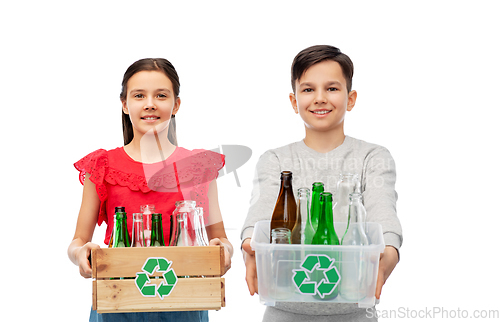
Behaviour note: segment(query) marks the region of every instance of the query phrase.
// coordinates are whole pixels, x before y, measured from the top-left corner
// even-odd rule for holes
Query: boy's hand
[[[88,242],[78,249],[76,257],[77,259],[80,272],[80,275],[85,278],[89,278],[92,277],[92,270],[88,259],[91,253],[91,250],[100,248],[100,246],[96,244],[89,242]]]
[[[382,288],[386,281],[389,276],[392,272],[399,260],[398,251],[394,247],[390,246],[386,246],[383,253],[380,256],[379,268],[375,296],[378,300],[380,297]]]
[[[212,246],[223,246],[224,250],[225,267],[222,275],[224,275],[231,267],[231,254],[228,248],[229,246],[221,241],[219,238],[214,238],[209,241],[209,245]]]
[[[244,258],[246,269],[246,280],[250,294],[251,295],[258,293],[258,289],[257,272],[256,265],[255,252],[251,248],[250,243],[251,239],[249,238],[243,242],[242,247],[243,258]]]

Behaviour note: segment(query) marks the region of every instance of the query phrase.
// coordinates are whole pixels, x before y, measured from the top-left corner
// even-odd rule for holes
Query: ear
[[[175,104],[172,111],[172,115],[175,115],[178,111],[180,107],[181,101],[182,100],[178,97],[176,100]]]
[[[128,115],[129,113],[128,108],[126,102],[127,101],[122,101],[122,109],[124,113]]]
[[[348,97],[347,107],[347,111],[351,111],[353,108],[355,104],[357,97],[357,92],[355,90],[351,90],[353,91],[349,92]]]
[[[299,114],[297,103],[297,101],[294,93],[290,93],[289,96],[290,101],[293,108],[296,114]]]

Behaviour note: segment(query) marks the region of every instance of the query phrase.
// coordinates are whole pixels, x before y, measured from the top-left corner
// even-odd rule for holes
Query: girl
[[[80,274],[86,278],[90,278],[92,271],[88,260],[91,250],[100,246],[91,242],[95,225],[106,221],[107,227],[104,243],[108,245],[114,224],[114,208],[122,205],[129,214],[128,219],[129,234],[132,227],[132,213],[139,212],[141,205],[154,204],[158,213],[163,213],[163,229],[167,241],[170,234],[170,216],[175,208],[175,202],[182,200],[195,200],[197,206],[203,206],[210,245],[223,245],[225,253],[225,270],[230,269],[230,261],[233,251],[231,243],[227,240],[218,203],[216,180],[219,171],[224,165],[224,155],[205,150],[196,150],[190,151],[177,146],[174,117],[180,106],[179,90],[180,86],[179,79],[175,69],[171,63],[164,59],[142,59],[131,65],[124,74],[121,93],[124,146],[108,151],[101,149],[91,153],[74,164],[80,175],[80,180],[83,185],[83,195],[74,238],[68,249],[68,256],[75,265],[79,266]],[[106,314],[98,314],[92,310],[90,321],[147,321],[158,316],[163,320],[208,321],[208,311],[200,311]]]

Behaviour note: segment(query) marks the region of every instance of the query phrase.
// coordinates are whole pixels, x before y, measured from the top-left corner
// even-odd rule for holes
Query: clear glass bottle
[[[296,223],[292,231],[292,244],[311,244],[313,236],[315,232],[312,226],[309,209],[310,189],[303,187],[298,190],[298,195],[297,214]]]
[[[274,244],[291,244],[291,233],[289,229],[285,228],[276,228],[272,230],[271,235],[271,243]]]
[[[142,212],[143,216],[144,238],[146,247],[149,247],[151,244],[151,237],[152,221],[151,219],[152,213],[155,213],[155,205],[151,204],[146,204],[148,205],[141,205],[140,208],[141,213]]]
[[[188,213],[178,213],[176,216],[176,225],[175,234],[173,234],[171,239],[170,246],[193,246],[194,243],[189,233],[188,228]]]
[[[271,288],[272,297],[276,299],[283,300],[290,298],[294,294],[293,277],[293,267],[292,263],[294,262],[294,252],[288,249],[283,249],[283,247],[277,247],[271,251],[271,264],[274,280],[270,281],[272,285]],[[276,228],[271,230],[271,243],[275,245],[287,245],[291,244],[291,231],[287,228]]]
[[[176,208],[173,213],[173,220],[170,244],[172,246],[201,246],[197,240],[197,236],[201,231],[196,228],[200,226],[200,221],[197,209],[196,208],[196,202],[191,200],[176,201]],[[198,239],[203,239],[203,237],[198,237]]]
[[[359,177],[357,174],[345,173],[346,174],[341,174],[336,187],[335,200],[333,214],[334,212],[334,221],[337,222],[348,223],[349,199],[349,195],[353,193],[359,181]],[[336,234],[341,237],[344,236],[345,230],[341,230],[340,225],[336,225]],[[347,227],[344,224],[343,227]]]
[[[362,203],[362,197],[360,193],[354,193],[350,195],[349,218],[348,226],[345,234],[342,239],[342,246],[358,246],[355,251],[344,251],[342,254],[342,259],[341,274],[342,278],[340,282],[340,293],[343,299],[351,301],[358,301],[366,297],[367,289],[367,264],[369,261],[365,254],[359,247],[369,245],[369,241],[365,231],[363,219],[366,217],[366,211]]]
[[[209,244],[208,236],[206,231],[204,215],[203,208],[201,207],[196,207],[196,214],[198,219],[195,223],[197,224],[196,230],[196,234],[198,243],[201,246],[208,246]]]
[[[132,241],[131,243],[132,247],[146,247],[145,242],[144,235],[143,214],[141,213],[134,213],[133,216],[132,237]]]

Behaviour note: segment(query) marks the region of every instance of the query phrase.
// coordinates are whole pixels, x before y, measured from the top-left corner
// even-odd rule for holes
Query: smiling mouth
[[[311,111],[311,113],[319,115],[322,115],[327,114],[331,112],[331,110],[314,110],[316,111]]]
[[[156,120],[161,118],[159,117],[141,117],[141,119],[146,120]]]

